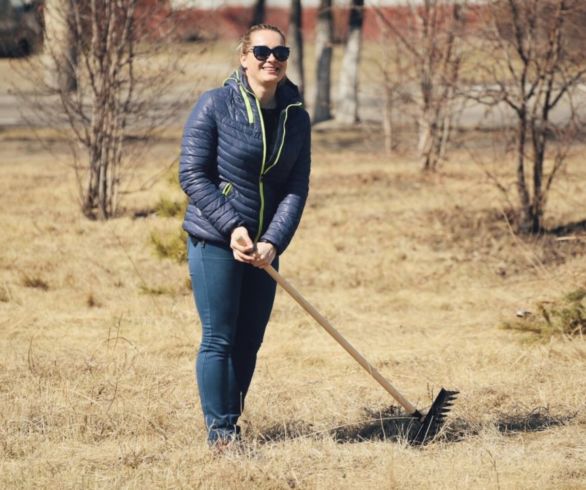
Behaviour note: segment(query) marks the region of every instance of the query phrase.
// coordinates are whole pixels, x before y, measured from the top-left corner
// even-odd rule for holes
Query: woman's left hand
[[[277,254],[276,249],[273,244],[265,242],[258,242],[256,245],[256,251],[254,254],[255,258],[251,265],[260,268],[264,268],[271,264],[275,258]]]

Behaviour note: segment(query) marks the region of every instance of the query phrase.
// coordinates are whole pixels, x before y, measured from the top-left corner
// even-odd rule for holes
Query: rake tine
[[[459,392],[457,391],[449,391],[442,388],[430,408],[414,436],[409,440],[412,444],[419,445],[423,445],[432,441],[439,432],[445,423],[445,419],[451,408]]]

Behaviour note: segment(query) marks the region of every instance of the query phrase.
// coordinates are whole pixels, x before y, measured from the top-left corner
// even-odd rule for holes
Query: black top
[[[261,109],[264,123],[266,139],[267,147],[267,159],[272,155],[274,147],[277,134],[278,123],[279,117],[279,109],[265,109]]]

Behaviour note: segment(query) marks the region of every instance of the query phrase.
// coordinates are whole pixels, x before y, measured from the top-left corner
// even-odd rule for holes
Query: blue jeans
[[[260,348],[273,305],[277,284],[264,270],[236,261],[228,247],[199,241],[190,236],[188,240],[188,259],[194,297],[202,326],[202,339],[196,361],[196,375],[202,409],[210,443],[237,436],[239,432],[237,421],[244,408],[244,401],[250,385],[256,363],[257,353]],[[278,268],[278,257],[272,265]]]

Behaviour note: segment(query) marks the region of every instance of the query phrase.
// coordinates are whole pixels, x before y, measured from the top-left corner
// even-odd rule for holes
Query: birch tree
[[[359,69],[362,46],[362,31],[364,14],[363,10],[364,6],[364,0],[352,0],[349,15],[349,31],[343,58],[339,82],[338,95],[338,103],[336,107],[335,119],[346,124],[352,124],[358,122],[358,93]]]
[[[315,100],[313,112],[313,123],[321,122],[332,118],[330,94],[331,86],[331,65],[333,53],[333,27],[332,0],[320,0],[316,30],[316,87]]]
[[[265,0],[256,0],[253,9],[253,14],[250,26],[264,23],[266,14],[266,9]]]
[[[298,87],[303,99],[304,93],[304,73],[303,62],[304,58],[303,53],[302,15],[302,7],[301,0],[292,0],[289,21],[288,40],[291,50],[291,54],[288,67],[288,76]]]
[[[45,37],[43,46],[46,70],[45,77],[48,84],[60,87],[63,91],[67,92],[75,90],[77,86],[77,66],[78,56],[73,27],[74,23],[73,14],[73,0],[46,0],[44,6]]]

